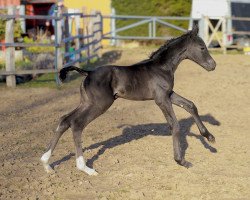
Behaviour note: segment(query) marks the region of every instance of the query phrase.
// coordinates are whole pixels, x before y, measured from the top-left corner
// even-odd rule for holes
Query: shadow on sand
[[[137,140],[149,135],[158,136],[171,136],[169,127],[167,123],[149,123],[151,124],[133,125],[121,125],[117,128],[123,128],[121,135],[117,136],[101,142],[93,144],[83,149],[84,151],[94,149],[101,147],[97,153],[97,154],[87,161],[87,165],[90,167],[93,167],[93,163],[107,150],[123,144],[128,143],[134,140]],[[185,153],[188,147],[187,136],[194,137],[200,141],[202,145],[212,153],[216,153],[217,149],[213,147],[207,142],[203,136],[195,134],[189,131],[194,123],[193,117],[188,117],[190,118],[180,120],[179,122],[181,127],[181,141],[182,153],[185,157]],[[203,122],[208,122],[209,124],[219,126],[220,122],[211,115],[207,114],[200,117]],[[57,165],[70,159],[70,158],[76,154],[70,153],[70,154],[55,162],[50,165],[53,167]]]

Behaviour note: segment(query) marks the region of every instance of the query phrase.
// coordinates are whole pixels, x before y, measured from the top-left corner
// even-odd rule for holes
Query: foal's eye
[[[205,47],[201,47],[202,52],[204,49],[205,51]]]

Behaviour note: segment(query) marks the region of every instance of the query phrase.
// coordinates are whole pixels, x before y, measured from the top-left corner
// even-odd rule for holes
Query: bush
[[[114,7],[117,15],[133,15],[156,16],[189,16],[191,8],[191,0],[150,0],[152,1],[144,0],[137,1],[131,0],[112,0],[112,7]],[[145,24],[138,27],[127,30],[119,33],[119,35],[142,36],[148,36],[148,24]],[[172,36],[179,35],[180,32],[171,28],[168,28],[157,23],[157,35],[168,35]],[[138,20],[117,20],[116,23],[117,28],[122,27]],[[167,22],[169,22],[182,27],[186,29],[188,28],[188,21],[174,21],[172,20]]]
[[[22,32],[21,27],[20,21],[19,20],[15,20],[14,27],[14,38],[18,38],[21,37]],[[6,39],[5,38],[5,34],[6,24],[6,20],[2,19],[0,19],[0,40]],[[7,13],[6,10],[0,10],[0,14],[5,14]]]
[[[15,61],[15,66],[16,70],[19,70],[32,69],[32,62],[30,60],[26,59],[25,60],[21,60]],[[6,63],[2,62],[0,64],[0,70],[5,70],[5,64]]]
[[[32,53],[41,53],[54,52],[54,47],[48,47],[36,46],[32,46],[34,47],[29,47],[25,48],[28,49],[26,50]],[[32,38],[24,37],[24,43],[30,44],[41,43],[45,44],[49,44],[51,43],[49,39],[44,39],[46,38],[40,39],[38,38],[35,42]]]

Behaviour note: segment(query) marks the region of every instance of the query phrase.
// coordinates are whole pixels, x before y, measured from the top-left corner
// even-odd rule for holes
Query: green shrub
[[[18,38],[21,37],[22,32],[21,27],[20,20],[15,20],[14,27],[14,38]],[[5,38],[5,34],[6,24],[6,20],[2,19],[0,19],[0,40],[6,39]],[[5,14],[7,13],[6,10],[0,10],[0,14]]]
[[[41,53],[54,52],[54,47],[47,47],[39,46],[35,46],[33,47],[27,47],[27,51],[34,53]],[[46,38],[40,39],[38,38],[35,42],[32,38],[24,37],[24,43],[30,44],[41,43],[45,44],[49,44],[51,43],[49,39],[44,39]]]
[[[32,62],[30,60],[27,59],[23,60],[15,61],[15,66],[16,70],[23,70],[32,69]],[[6,63],[2,62],[0,64],[0,70],[5,70],[5,64]]]
[[[5,63],[1,62],[0,65],[0,70],[4,70],[5,68]]]
[[[117,15],[132,15],[155,16],[189,16],[191,8],[191,0],[150,0],[152,1],[144,0],[137,1],[133,0],[112,0],[112,7],[114,7]],[[148,36],[148,23],[122,32],[119,32],[118,35],[142,36]],[[166,35],[171,36],[179,35],[180,32],[171,28],[161,25],[157,23],[157,35],[162,36]],[[116,23],[117,28],[122,27],[138,20],[117,20]],[[186,29],[188,28],[188,21],[177,21],[169,20],[169,22],[182,27]]]

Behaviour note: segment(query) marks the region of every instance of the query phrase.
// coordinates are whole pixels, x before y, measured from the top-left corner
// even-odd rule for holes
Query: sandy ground
[[[103,200],[132,199],[176,199],[180,200],[203,199],[223,200],[250,199],[250,134],[249,136],[250,112],[249,102],[250,96],[250,56],[236,55],[213,55],[218,64],[216,71],[209,73],[194,63],[187,61],[182,63],[176,73],[175,91],[185,97],[194,101],[198,108],[202,119],[207,127],[216,137],[216,144],[211,145],[199,135],[198,130],[189,114],[179,108],[175,107],[176,114],[181,124],[182,136],[182,146],[185,151],[185,158],[194,165],[188,169],[178,166],[173,159],[172,140],[168,126],[161,112],[153,101],[139,102],[118,99],[108,111],[89,125],[84,131],[83,140],[84,155],[87,160],[87,165],[93,167],[99,172],[99,176],[91,177],[77,170],[75,166],[75,159],[72,135],[69,129],[62,137],[50,161],[55,169],[55,173],[46,174],[39,160],[57,125],[59,117],[76,107],[79,101],[79,80],[65,86],[61,89],[35,88],[24,88],[10,89],[0,87],[0,199],[82,199],[86,200],[99,199]],[[122,65],[131,64],[146,57],[151,50],[143,47],[143,49],[125,49],[117,63]]]

